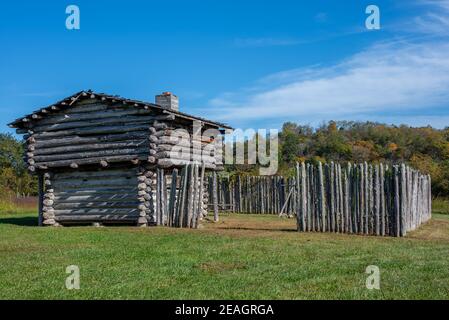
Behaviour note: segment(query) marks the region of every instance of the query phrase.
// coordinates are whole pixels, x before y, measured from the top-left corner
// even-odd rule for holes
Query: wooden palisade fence
[[[240,213],[263,214],[287,214],[292,215],[296,213],[296,199],[297,195],[295,191],[296,183],[294,178],[287,178],[279,176],[237,176],[232,179],[226,177],[222,178],[218,178],[216,183],[214,183],[214,175],[210,175],[208,185],[209,189],[208,192],[212,197],[211,207],[218,207],[219,210]],[[217,195],[216,200],[213,198],[214,190]]]
[[[354,165],[349,164],[343,168],[338,164],[331,163],[323,166],[320,162],[317,166],[302,164],[297,164],[296,177],[298,195],[297,200],[297,219],[298,231],[307,231],[353,233],[371,235],[405,236],[406,232],[414,230],[431,217],[431,181],[429,175],[424,175],[404,164],[391,166],[362,164]]]
[[[414,230],[431,217],[431,179],[429,175],[424,175],[404,164],[390,166],[382,164],[372,165],[366,163],[342,166],[335,163],[311,165],[313,164],[297,163],[296,176],[291,178],[277,176],[263,177],[237,176],[232,179],[224,178],[218,179],[216,190],[217,196],[216,205],[219,209],[242,213],[255,213],[296,215],[298,231],[333,232],[388,236],[404,236],[409,231]],[[209,177],[209,194],[213,194],[213,177]]]
[[[198,228],[199,222],[206,214],[207,195],[204,187],[205,165],[192,164],[184,166],[179,174],[177,169],[173,169],[170,175],[166,175],[163,169],[158,169],[157,172],[155,200],[155,209],[154,211],[156,224],[170,227],[191,228]]]

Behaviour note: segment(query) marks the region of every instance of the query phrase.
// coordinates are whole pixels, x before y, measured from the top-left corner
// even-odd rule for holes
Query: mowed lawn
[[[0,215],[0,299],[299,299],[449,299],[449,215],[435,215],[432,220],[405,238],[386,238],[335,234],[299,233],[295,231],[295,220],[263,215],[222,215],[219,223],[206,222],[201,230],[174,229],[159,227],[146,228],[128,227],[113,227],[97,228],[89,227],[37,228],[34,214]],[[381,274],[381,290],[368,290],[365,286],[367,275],[364,271],[369,264],[379,266]],[[65,289],[66,269],[70,264],[80,267],[80,290]]]

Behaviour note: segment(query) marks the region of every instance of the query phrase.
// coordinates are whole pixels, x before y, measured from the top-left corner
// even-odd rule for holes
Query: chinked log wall
[[[40,221],[45,225],[60,225],[96,222],[101,223],[131,223],[143,226],[149,224],[160,225],[172,227],[197,228],[200,222],[207,214],[208,195],[205,186],[205,165],[194,164],[185,166],[178,175],[178,169],[166,170],[160,168],[154,169],[147,167],[118,168],[105,170],[50,173],[44,173],[43,178],[44,189]]]
[[[26,133],[25,137],[27,144],[26,160],[30,171],[43,170],[65,167],[77,168],[83,165],[100,165],[105,168],[110,164],[124,162],[156,164],[164,168],[172,167],[177,159],[176,165],[181,165],[193,161],[204,162],[207,168],[216,170],[221,154],[215,143],[211,144],[200,140],[192,145],[192,123],[175,120],[175,115],[168,111],[165,113],[147,108],[140,108],[112,101],[100,101],[96,99],[90,99],[79,102],[74,106],[62,112],[58,112],[38,120],[37,124],[30,122],[25,129],[18,129],[17,133]],[[173,145],[183,146],[177,135],[173,135],[175,129],[185,129],[190,135],[184,141],[184,145],[190,153],[189,157],[180,159],[179,152],[172,152]],[[204,150],[208,150],[209,157],[202,157]]]
[[[298,231],[335,232],[374,235],[405,236],[408,231],[412,231],[431,218],[431,178],[405,165],[370,165],[366,163],[354,165],[349,164],[343,169],[340,164],[313,165],[301,163],[297,165],[295,178],[271,177],[237,177],[233,180],[222,179],[217,183],[218,205],[223,207],[230,206],[235,212],[250,213],[285,213],[296,214]]]
[[[154,172],[143,167],[110,169],[102,171],[88,171],[45,173],[43,177],[45,190],[43,194],[42,225],[57,225],[61,224],[95,222],[118,223],[136,223],[140,225],[146,225],[154,222],[152,200],[156,176]]]
[[[173,119],[172,115],[155,114],[153,110],[138,109],[117,104],[107,105],[93,101],[86,101],[61,113],[57,113],[40,120],[37,125],[31,125],[29,134],[25,136],[28,145],[27,160],[30,170],[40,169],[45,170],[50,168],[70,166],[76,169],[79,165],[100,164],[105,167],[110,163],[126,161],[143,161],[152,163],[156,161],[157,140],[151,133],[156,131],[153,125],[163,121]]]

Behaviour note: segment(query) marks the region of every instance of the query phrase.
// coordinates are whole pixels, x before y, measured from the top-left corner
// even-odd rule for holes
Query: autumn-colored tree
[[[16,138],[9,134],[0,134],[0,192],[12,192],[17,195],[25,195],[36,194],[37,190],[36,185],[37,187],[36,179],[29,174],[26,169],[26,166],[23,160],[23,156],[24,150],[23,143],[19,142]]]

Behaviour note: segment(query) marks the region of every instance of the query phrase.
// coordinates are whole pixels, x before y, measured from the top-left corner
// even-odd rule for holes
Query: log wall
[[[405,236],[407,232],[414,230],[431,218],[431,178],[403,164],[390,166],[382,164],[377,165],[361,164],[343,166],[334,163],[313,165],[303,163],[297,165],[295,177],[287,178],[278,176],[264,177],[238,176],[231,179],[222,177],[214,184],[213,177],[209,178],[209,194],[217,193],[216,203],[210,203],[210,207],[218,207],[218,209],[241,213],[296,215],[298,230],[304,231],[352,233],[371,235]]]
[[[143,167],[133,167],[129,168],[122,168],[102,170],[87,170],[72,172],[44,173],[44,182],[45,188],[42,212],[44,225],[53,225],[81,223],[131,223],[141,225],[146,225],[153,222],[152,205],[151,197],[153,190],[152,172]]]
[[[206,169],[218,170],[222,168],[222,145],[209,137],[200,137],[205,130],[216,129],[226,125],[191,116],[155,105],[108,95],[83,91],[16,121],[9,126],[17,128],[17,134],[25,134],[26,146],[25,160],[30,171],[39,176],[39,225],[57,225],[75,223],[113,223],[117,222],[136,223],[142,226],[150,224],[186,227],[197,227],[198,221],[207,214],[208,195],[204,187],[207,183],[204,177]],[[183,141],[173,134],[182,128],[187,135]],[[188,156],[181,157],[178,151],[181,145]],[[186,207],[175,216],[175,211],[182,210],[177,201]],[[191,163],[203,163],[201,167]]]
[[[25,134],[27,145],[25,160],[31,172],[38,170],[45,171],[54,168],[69,167],[76,169],[80,166],[94,165],[106,167],[112,164],[124,162],[157,164],[161,168],[180,167],[193,161],[205,163],[207,169],[221,169],[222,165],[221,157],[222,151],[219,144],[200,137],[194,139],[193,130],[193,120],[179,118],[168,110],[155,109],[148,107],[140,108],[118,101],[105,101],[98,99],[88,99],[81,101],[62,111],[58,108],[52,113],[25,123],[23,128],[18,129],[16,133]],[[179,129],[184,129],[189,135],[183,143],[174,133]],[[173,148],[177,145],[187,147],[187,157],[183,157]],[[212,127],[202,123],[201,130],[198,134]]]
[[[211,169],[218,170],[222,169],[222,153],[221,146],[217,143],[193,135],[192,123],[187,123],[168,121],[157,121],[152,125],[155,129],[153,134],[155,138],[153,141],[156,145],[155,159],[157,160],[157,165],[161,168],[181,167],[194,162],[203,163],[207,169]],[[186,136],[179,135],[179,129],[183,130],[190,135]],[[209,127],[203,127],[202,130],[207,130]]]
[[[155,162],[150,156],[156,153],[156,146],[152,141],[151,124],[158,120],[173,119],[168,115],[158,114],[152,109],[138,109],[121,104],[113,104],[109,105],[95,100],[87,100],[62,112],[48,115],[44,118],[27,124],[28,129],[18,129],[19,133],[26,132],[25,138],[27,142],[26,160],[31,171],[63,167],[77,168],[82,165],[95,165],[106,167],[111,163],[137,161]]]

